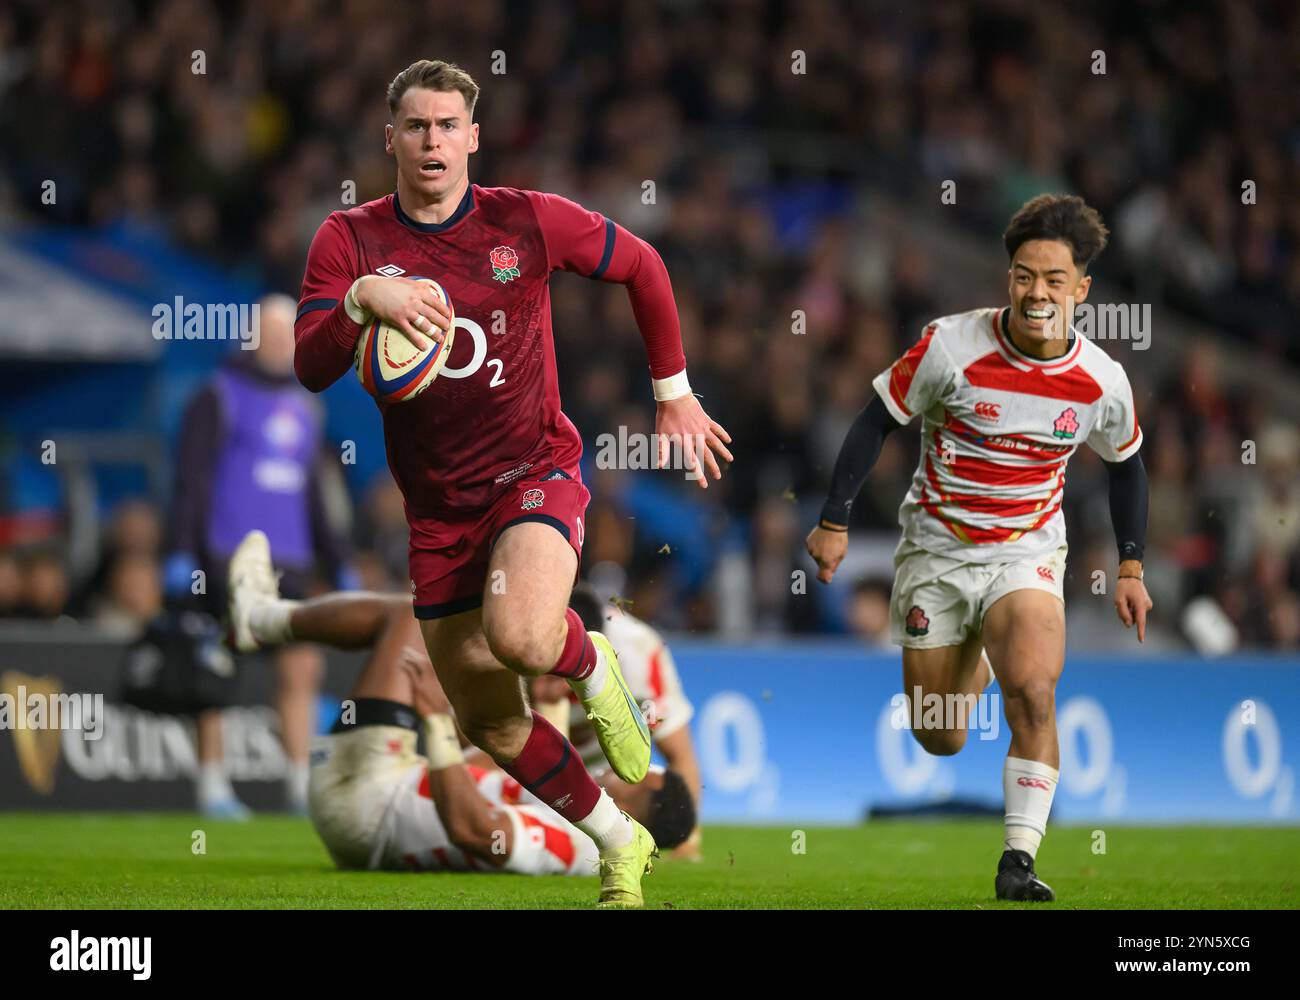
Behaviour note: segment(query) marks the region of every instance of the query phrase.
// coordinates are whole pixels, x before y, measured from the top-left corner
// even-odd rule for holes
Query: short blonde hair
[[[423,88],[439,92],[459,91],[462,95],[471,121],[479,92],[479,87],[468,73],[455,64],[439,60],[417,60],[398,74],[388,86],[387,99],[391,115],[395,116],[404,93],[411,88]]]

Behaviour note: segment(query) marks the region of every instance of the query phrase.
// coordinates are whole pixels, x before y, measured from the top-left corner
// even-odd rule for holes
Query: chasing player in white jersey
[[[481,767],[469,764],[448,702],[424,650],[410,597],[367,593],[338,593],[299,602],[280,599],[266,536],[257,530],[246,536],[230,560],[230,644],[243,651],[307,640],[346,649],[372,649],[331,733],[313,741],[308,796],[309,818],[339,868],[596,875],[601,862],[595,843],[484,756]],[[653,768],[641,784],[626,784],[609,772],[598,781],[619,808],[646,827],[665,848],[683,844],[695,826],[694,799],[685,781],[675,772]],[[425,754],[417,753],[417,733],[423,731]]]
[[[913,729],[914,738],[931,754],[951,755],[963,748],[974,701],[997,676],[1012,737],[1004,769],[1005,839],[994,888],[998,899],[1048,901],[1055,897],[1033,868],[1057,786],[1059,759],[1054,699],[1065,651],[1062,583],[1067,549],[1061,508],[1067,460],[1084,441],[1103,459],[1109,474],[1110,510],[1120,555],[1113,602],[1125,627],[1136,625],[1141,642],[1151,602],[1141,578],[1147,515],[1147,479],[1139,453],[1142,440],[1129,381],[1120,365],[1069,326],[1074,304],[1085,301],[1092,281],[1085,270],[1105,246],[1108,233],[1098,214],[1078,197],[1042,195],[1026,203],[1011,220],[1003,239],[1009,258],[1009,306],[944,317],[929,324],[919,342],[872,382],[877,395],[855,420],[838,455],[828,500],[806,546],[827,583],[846,554],[849,510],[889,431],[922,415],[922,453],[902,509],[891,608],[893,640],[902,646],[906,696],[936,694],[957,708],[954,727]]]
[[[689,727],[695,710],[685,693],[671,650],[657,630],[621,607],[602,600],[588,583],[576,584],[568,602],[588,630],[602,632],[616,650],[627,687],[647,719],[654,745],[665,761],[667,769],[683,778],[698,809],[701,786],[700,769]],[[549,718],[568,737],[593,775],[609,768],[582,704],[563,679],[545,676],[533,680],[531,693],[540,713]],[[697,826],[686,842],[677,847],[672,856],[692,860],[701,859],[701,833]],[[558,701],[558,718],[547,714]]]

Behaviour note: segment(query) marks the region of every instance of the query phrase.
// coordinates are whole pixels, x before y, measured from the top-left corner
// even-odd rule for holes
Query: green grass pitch
[[[595,878],[337,872],[305,820],[264,815],[247,824],[210,822],[185,814],[0,814],[0,908],[538,908],[591,906],[598,890]],[[994,871],[1000,847],[1001,823],[985,821],[911,822],[889,821],[848,828],[706,826],[703,863],[663,859],[645,883],[647,908],[1007,908],[992,897]],[[1107,827],[1104,854],[1093,853],[1093,828],[1053,826],[1038,857],[1038,870],[1058,894],[1057,908],[1296,908],[1300,903],[1300,828],[1240,827]],[[191,850],[193,831],[206,832],[206,854],[197,855]],[[806,852],[797,853],[796,829],[803,829]]]

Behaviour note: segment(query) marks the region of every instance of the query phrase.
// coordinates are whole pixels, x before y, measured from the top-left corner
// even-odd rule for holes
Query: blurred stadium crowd
[[[653,429],[643,350],[622,290],[562,275],[553,282],[554,322],[564,407],[585,436],[592,493],[583,568],[595,582],[662,627],[738,633],[854,629],[876,640],[887,629],[882,579],[864,579],[836,604],[813,583],[793,594],[791,572],[811,566],[801,550],[846,428],[870,394],[869,383],[935,315],[998,303],[996,287],[941,294],[932,257],[903,230],[883,237],[858,225],[866,196],[933,207],[942,179],[959,184],[948,225],[980,236],[1001,262],[1000,231],[1011,210],[1037,192],[1075,190],[1103,212],[1114,241],[1094,272],[1136,301],[1167,303],[1215,327],[1218,337],[1189,345],[1173,370],[1146,372],[1142,353],[1123,353],[1143,419],[1152,492],[1147,578],[1156,606],[1156,642],[1184,644],[1182,610],[1196,597],[1214,598],[1247,648],[1300,648],[1300,433],[1251,385],[1223,383],[1220,355],[1246,351],[1263,368],[1300,362],[1300,198],[1300,117],[1300,5],[1130,2],[1067,7],[1016,0],[916,5],[839,2],[506,3],[156,2],[9,4],[0,12],[0,170],[6,214],[18,221],[144,229],[261,287],[297,295],[308,240],[353,180],[358,203],[391,191],[393,166],[382,150],[386,82],[415,57],[457,60],[481,83],[482,148],[470,165],[475,182],[555,190],[613,217],[657,246],[673,276],[693,386],[734,439],[735,466],[707,492],[669,477],[594,468],[599,434]],[[162,498],[139,498],[109,512],[102,562],[87,580],[71,580],[56,544],[0,551],[0,616],[80,614],[128,628],[161,606]],[[1068,489],[1071,616],[1106,626],[1073,630],[1072,645],[1120,631],[1106,599],[1092,596],[1090,570],[1115,568],[1102,467],[1089,453],[1075,459]],[[400,498],[385,474],[355,496],[352,564],[365,585],[405,589],[405,528]],[[855,537],[891,536],[919,445],[912,429],[892,436],[855,510]],[[60,178],[59,205],[40,208],[40,182]],[[1256,181],[1257,203],[1241,205],[1241,178]],[[1242,442],[1256,442],[1257,464],[1242,464]]]

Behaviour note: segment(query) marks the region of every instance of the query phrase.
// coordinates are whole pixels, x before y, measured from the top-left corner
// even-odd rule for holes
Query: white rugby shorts
[[[1065,543],[1048,555],[1039,559],[1003,562],[975,563],[933,554],[904,541],[895,556],[895,575],[891,598],[891,640],[905,648],[928,649],[962,644],[974,632],[981,631],[984,616],[997,599],[1013,591],[1027,589],[1046,590],[1064,603],[1063,588],[1067,550]]]

